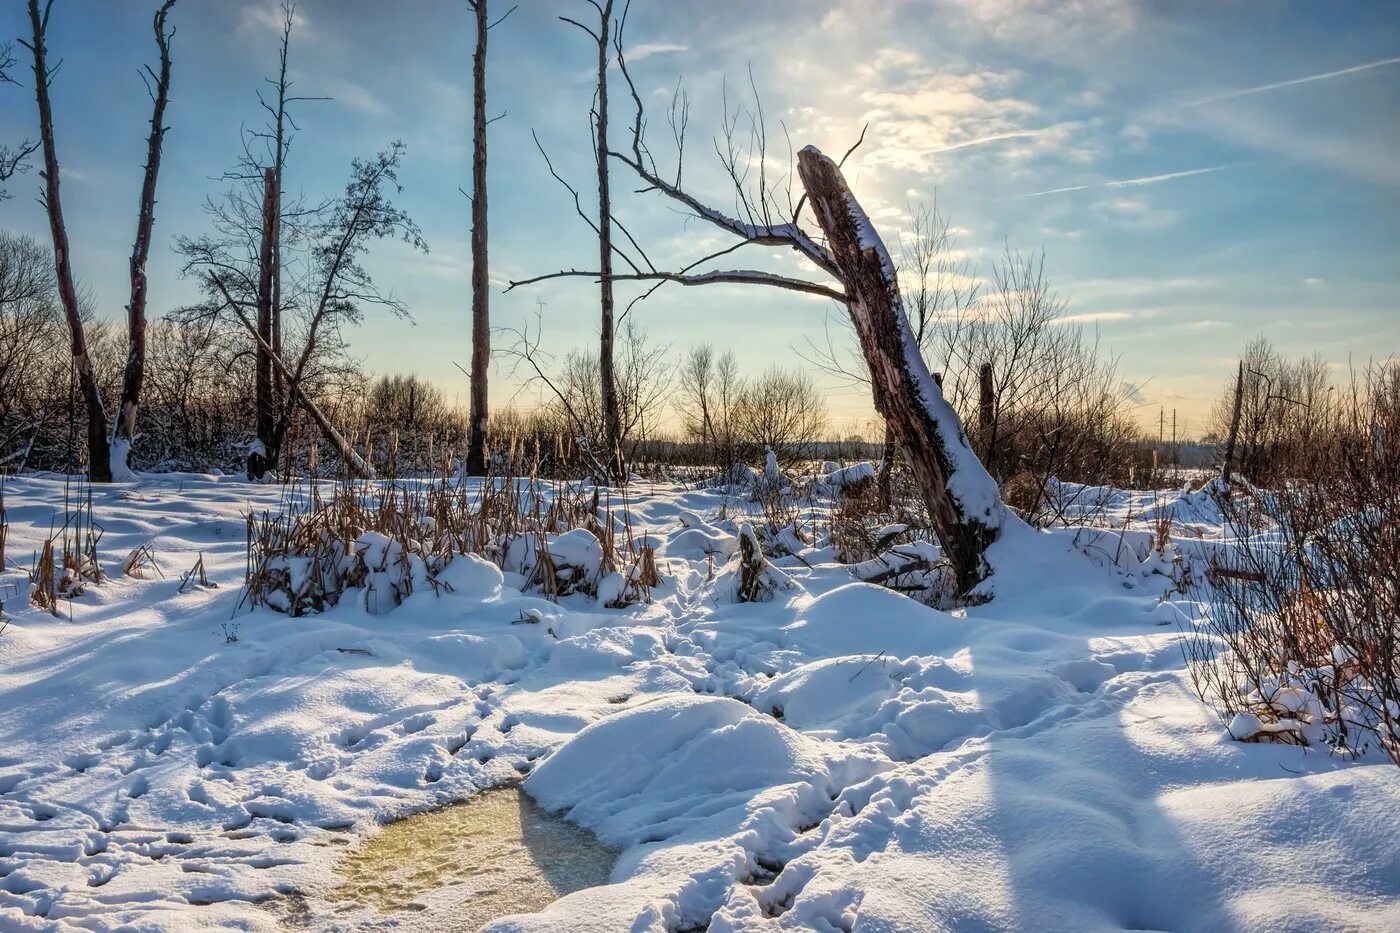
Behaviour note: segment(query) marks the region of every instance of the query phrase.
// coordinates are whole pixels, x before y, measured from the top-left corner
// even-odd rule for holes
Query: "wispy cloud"
[[[269,36],[280,36],[285,24],[285,13],[277,2],[255,2],[242,7],[239,12],[239,21],[237,30],[240,35]],[[293,24],[297,40],[304,41],[314,38],[314,30],[302,10],[294,11]]]
[[[316,79],[325,94],[339,104],[355,112],[370,116],[381,116],[389,112],[389,107],[364,86],[349,80],[326,76],[321,76]]]
[[[658,54],[683,52],[688,51],[688,46],[669,42],[652,42],[639,44],[626,49],[626,56],[629,61],[635,62],[640,61]]]
[[[1213,94],[1187,102],[1182,106],[1197,106],[1271,91],[1315,82],[1389,66],[1400,64],[1400,57],[1392,57],[1332,71],[1266,84]]]
[[[1217,172],[1237,166],[1242,163],[1225,163],[1219,165],[1161,174],[1109,181],[1105,182],[1048,189],[1017,196],[1021,198],[1029,198],[1101,188],[1124,188],[1145,186],[1172,180]]]
[[[1107,321],[1126,320],[1132,318],[1133,314],[1123,311],[1110,311],[1106,312],[1094,312],[1069,315],[1055,319],[1054,324],[1069,325],[1085,323],[1094,323]]]

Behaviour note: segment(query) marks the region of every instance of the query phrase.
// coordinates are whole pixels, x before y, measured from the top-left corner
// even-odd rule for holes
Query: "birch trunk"
[[[176,0],[166,0],[155,16],[154,29],[160,56],[160,69],[156,79],[147,157],[139,203],[137,229],[130,261],[130,300],[128,306],[128,352],[110,454],[110,469],[115,479],[133,479],[129,458],[134,439],[144,374],[147,323],[146,314],[148,287],[146,270],[153,228],[156,185],[160,167],[164,132],[164,115],[168,101],[171,67],[167,34],[165,29],[166,15]]]

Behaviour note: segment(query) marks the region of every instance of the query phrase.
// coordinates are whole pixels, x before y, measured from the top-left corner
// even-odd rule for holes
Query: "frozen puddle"
[[[507,914],[538,911],[565,894],[606,883],[619,852],[600,842],[590,831],[541,809],[518,787],[488,790],[465,802],[421,813],[388,824],[350,853],[337,869],[340,882],[330,897],[367,906],[381,913],[422,908],[430,894],[434,913],[443,921],[434,928],[472,931]]]

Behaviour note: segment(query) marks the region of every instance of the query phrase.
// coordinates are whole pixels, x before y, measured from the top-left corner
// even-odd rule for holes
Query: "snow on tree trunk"
[[[942,394],[922,358],[907,319],[890,255],[847,185],[837,165],[811,145],[798,154],[799,173],[847,292],[849,313],[871,374],[877,407],[890,426],[921,489],[936,534],[952,567],[959,593],[968,594],[991,572],[984,553],[1001,531],[1007,513],[996,484],[969,446],[960,420]]]

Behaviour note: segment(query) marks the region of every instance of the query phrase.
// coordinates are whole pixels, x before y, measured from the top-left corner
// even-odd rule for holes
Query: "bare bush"
[[[812,446],[826,426],[825,398],[808,372],[773,367],[741,384],[734,409],[733,416],[741,442],[755,454],[769,449],[775,453],[781,466],[790,466],[795,460],[812,457]]]
[[[557,425],[556,432],[571,436],[589,472],[599,479],[612,475],[603,452],[608,450],[609,425],[602,391],[601,363],[596,352],[578,349],[570,351],[556,368],[553,359],[540,348],[541,324],[532,332],[526,328],[512,331],[515,341],[505,352],[516,360],[515,372],[524,375],[523,386],[543,385],[547,396],[540,415]],[[631,463],[640,444],[654,431],[666,401],[673,374],[668,360],[669,346],[654,344],[634,319],[628,319],[617,331],[614,377],[622,440],[620,453],[625,464]]]
[[[1293,360],[1284,357],[1266,337],[1259,336],[1246,345],[1242,357],[1243,375],[1230,378],[1215,402],[1211,418],[1211,436],[1220,439],[1228,438],[1234,425],[1237,391],[1239,396],[1239,413],[1233,462],[1241,473],[1253,482],[1266,484],[1302,476],[1304,470],[1317,466],[1310,449],[1319,441],[1318,432],[1325,428],[1327,417],[1319,417],[1330,403],[1331,380],[1328,365],[1318,354]]]
[[[1229,524],[1239,536],[1238,546],[1195,578],[1208,608],[1204,627],[1186,642],[1197,691],[1233,717],[1231,731],[1235,738],[1325,745],[1351,755],[1375,746],[1400,764],[1400,371],[1392,364],[1372,369],[1329,403],[1315,402],[1311,409],[1310,441],[1291,460],[1299,475],[1267,493],[1254,488],[1232,495],[1222,482],[1220,496]]]
[[[743,385],[733,353],[728,350],[716,356],[712,345],[704,344],[691,349],[681,361],[674,404],[686,439],[702,446],[705,463],[728,471],[739,459],[739,430],[737,412]]]

